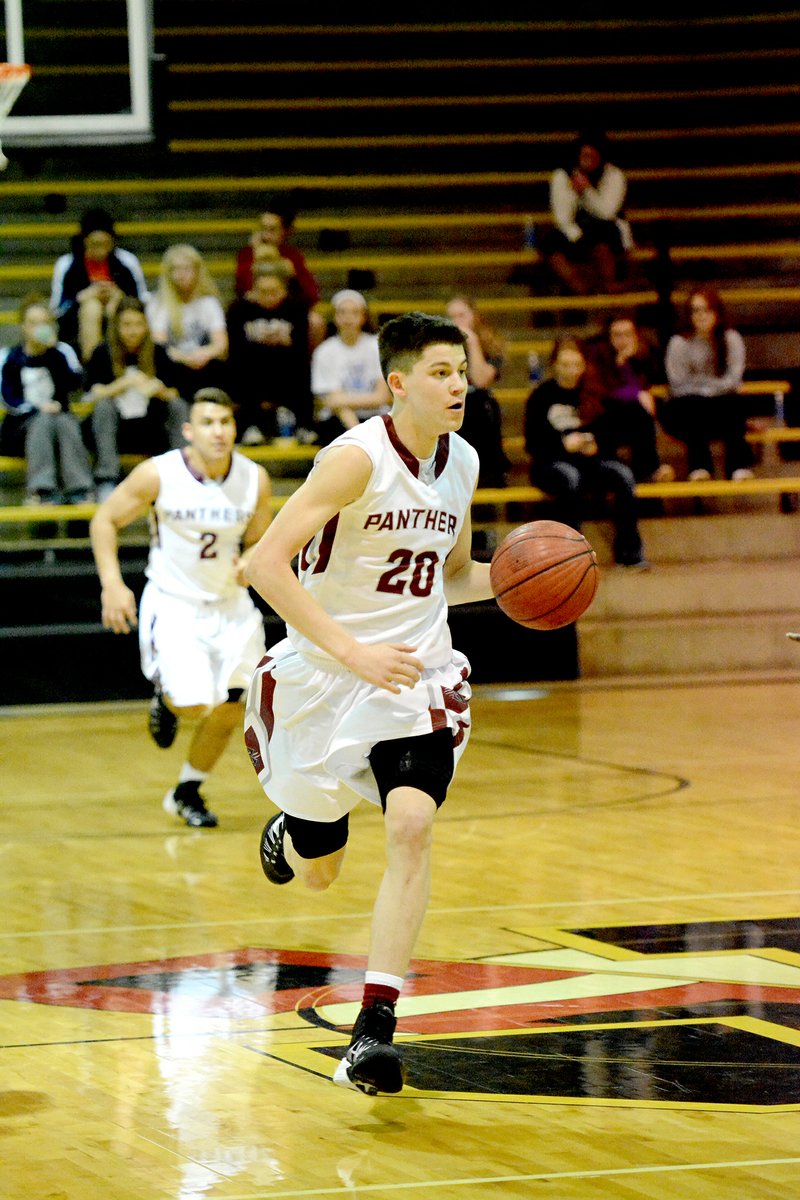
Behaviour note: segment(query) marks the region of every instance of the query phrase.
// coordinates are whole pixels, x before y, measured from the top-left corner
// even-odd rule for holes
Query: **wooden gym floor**
[[[800,1193],[800,676],[743,680],[565,684],[478,688],[473,740],[437,826],[433,892],[399,1026],[410,1072],[403,1095],[374,1100],[336,1088],[329,1080],[355,1012],[371,905],[382,860],[380,816],[364,805],[353,820],[350,859],[336,888],[322,896],[267,885],[257,863],[258,834],[268,811],[244,751],[232,744],[206,792],[222,823],[217,831],[191,831],[161,811],[160,800],[182,758],[185,731],[172,751],[160,752],[146,739],[143,704],[0,712],[5,788],[0,886],[0,1194],[4,1199],[239,1200],[356,1196],[382,1200],[650,1198],[785,1200]]]

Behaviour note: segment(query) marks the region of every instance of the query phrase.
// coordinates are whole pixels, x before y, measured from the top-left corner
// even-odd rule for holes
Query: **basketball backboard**
[[[3,0],[5,21],[0,46],[0,57],[11,63],[29,63],[32,77],[4,124],[3,143],[6,147],[32,147],[68,145],[105,145],[149,141],[153,135],[151,74],[153,35],[153,0]]]

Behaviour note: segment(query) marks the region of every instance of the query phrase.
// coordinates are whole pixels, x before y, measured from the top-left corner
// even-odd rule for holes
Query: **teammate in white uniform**
[[[242,697],[265,648],[263,620],[247,591],[244,569],[252,550],[270,522],[270,482],[264,469],[233,450],[236,428],[231,402],[225,393],[210,387],[196,393],[183,433],[189,445],[185,450],[173,450],[139,464],[98,509],[91,523],[92,544],[101,584],[103,625],[117,633],[128,633],[137,623],[135,596],[123,581],[118,554],[118,531],[150,510],[152,539],[138,621],[142,670],[155,687],[149,720],[150,733],[162,749],[173,744],[181,716],[197,722],[177,785],[166,794],[163,807],[194,827],[216,826],[217,818],[207,809],[199,788],[220,757],[242,717]]]
[[[349,812],[363,797],[383,806],[388,860],[375,905],[362,1010],[353,1029],[351,1043],[333,1078],[370,1094],[400,1091],[403,1080],[401,1057],[393,1043],[395,1005],[428,902],[432,826],[469,733],[469,663],[451,645],[446,605],[490,598],[489,566],[471,560],[470,506],[478,471],[477,454],[456,433],[462,423],[467,385],[464,334],[449,320],[412,312],[388,322],[379,334],[382,369],[394,400],[390,417],[374,416],[321,451],[307,480],[291,497],[251,556],[247,574],[254,587],[287,622],[288,638],[271,650],[252,678],[244,736],[260,781],[281,811],[269,820],[261,837],[262,867],[272,883],[288,883],[296,874],[307,887],[322,891],[337,877],[345,854]],[[299,554],[299,579],[291,567]]]

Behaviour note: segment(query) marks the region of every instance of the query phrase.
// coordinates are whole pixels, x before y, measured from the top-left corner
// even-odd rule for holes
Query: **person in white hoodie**
[[[572,293],[584,295],[596,290],[609,293],[619,292],[622,287],[620,280],[627,250],[633,246],[630,227],[623,214],[627,185],[625,176],[619,167],[608,161],[605,135],[587,132],[578,136],[566,165],[555,170],[550,179],[550,204],[553,226],[542,239],[541,250],[554,272]]]

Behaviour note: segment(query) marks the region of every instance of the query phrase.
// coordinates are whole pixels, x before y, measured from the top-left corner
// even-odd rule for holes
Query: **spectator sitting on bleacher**
[[[91,429],[96,452],[95,475],[98,502],[102,502],[110,495],[120,478],[120,453],[142,454],[150,457],[185,445],[182,429],[189,416],[189,406],[170,383],[174,368],[164,348],[153,343],[143,304],[135,297],[123,297],[111,319],[106,340],[96,348],[86,368],[87,396],[93,402]]]
[[[552,375],[534,388],[527,401],[524,423],[526,449],[531,459],[530,481],[556,499],[556,519],[579,530],[587,495],[603,503],[607,494],[612,496],[611,516],[615,526],[614,557],[619,566],[645,568],[637,516],[637,501],[633,473],[627,465],[601,451],[591,416],[587,415],[586,360],[580,345],[575,339],[567,338],[556,342],[551,362]]]
[[[502,487],[506,485],[506,476],[510,466],[502,446],[502,413],[496,398],[490,389],[499,378],[504,361],[504,347],[500,337],[485,320],[473,301],[463,296],[455,296],[447,303],[447,314],[466,336],[469,386],[465,402],[465,412],[460,435],[473,446],[479,457],[479,487]]]
[[[372,332],[367,302],[361,293],[352,289],[341,289],[332,298],[333,319],[337,332],[325,340],[315,349],[312,358],[311,386],[317,405],[317,425],[321,444],[326,445],[342,432],[379,413],[389,411],[391,395],[381,372],[377,336]]]
[[[290,298],[304,301],[309,314],[310,350],[314,349],[326,335],[326,323],[321,314],[313,311],[321,296],[319,285],[308,266],[304,255],[291,241],[296,212],[284,203],[277,202],[260,214],[258,227],[253,232],[248,242],[238,253],[236,262],[235,285],[236,296],[241,298],[247,295],[253,287],[255,266],[260,262],[271,262],[277,255],[292,268],[288,278],[288,289]]]
[[[590,384],[596,395],[597,415],[593,428],[602,452],[609,451],[613,457],[618,457],[621,448],[627,448],[631,468],[637,481],[669,482],[675,478],[675,471],[669,463],[661,463],[657,447],[656,401],[651,389],[657,378],[655,356],[634,318],[628,313],[616,313],[607,322],[603,339],[588,348]]]
[[[550,183],[550,207],[554,228],[544,232],[539,244],[540,251],[552,269],[573,294],[587,295],[596,290],[606,293],[622,291],[621,277],[626,265],[626,253],[632,246],[631,230],[623,211],[627,185],[623,172],[607,158],[608,151],[605,134],[586,132],[578,136],[566,165],[553,171]]]
[[[70,395],[82,385],[82,370],[74,350],[66,343],[59,343],[55,320],[44,299],[30,296],[22,305],[20,311],[22,341],[0,352],[0,391],[5,413],[0,429],[0,454],[27,458],[27,504],[58,503],[63,499],[68,503],[79,503],[93,499],[93,479],[78,420],[70,411]]]
[[[176,368],[171,381],[187,401],[201,388],[227,386],[225,367],[228,351],[228,339],[225,316],[217,287],[201,254],[192,245],[179,244],[168,247],[162,258],[158,289],[147,305],[146,312],[154,342],[165,347],[169,357]]]
[[[746,439],[747,425],[746,401],[740,393],[745,367],[745,346],[740,333],[728,326],[722,301],[716,290],[710,287],[695,288],[689,297],[683,332],[674,335],[668,343],[665,362],[669,396],[660,418],[664,429],[687,446],[688,476],[691,481],[709,480],[713,475],[712,442],[719,438],[724,442],[725,470],[730,480],[752,479],[753,452]]]
[[[290,267],[279,259],[273,262],[261,262],[256,265],[253,284],[246,296],[234,300],[227,313],[230,393],[237,405],[237,422],[240,441],[246,445],[260,444],[275,437],[278,431],[278,409],[287,409],[294,419],[296,439],[302,444],[314,442],[307,307],[303,302],[289,296],[287,287]]]
[[[71,252],[58,258],[53,269],[50,307],[57,317],[60,338],[71,345],[79,352],[82,362],[86,363],[104,335],[110,315],[123,295],[136,296],[145,303],[148,293],[144,275],[137,257],[129,251],[117,248],[114,224],[110,214],[99,208],[92,208],[82,215],[79,234],[73,240]]]

